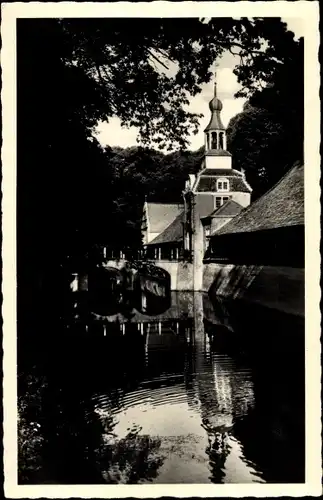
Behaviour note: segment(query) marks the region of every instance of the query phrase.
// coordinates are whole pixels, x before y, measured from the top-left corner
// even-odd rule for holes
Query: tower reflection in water
[[[161,483],[192,483],[263,482],[262,471],[245,457],[243,447],[234,432],[237,419],[244,420],[255,404],[251,369],[238,364],[227,355],[213,350],[205,326],[217,328],[229,328],[227,316],[223,324],[205,294],[174,292],[163,304],[153,303],[143,294],[132,302],[135,306],[126,315],[121,311],[109,316],[91,315],[91,320],[82,328],[89,333],[96,331],[96,338],[104,338],[110,351],[122,367],[118,376],[114,373],[109,388],[99,390],[92,398],[92,406],[102,425],[102,444],[97,453],[104,481],[118,483],[140,483],[150,481]]]

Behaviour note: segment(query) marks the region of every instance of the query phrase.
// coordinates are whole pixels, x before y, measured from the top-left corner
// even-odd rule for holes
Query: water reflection
[[[48,395],[47,413],[51,418],[47,439],[50,444],[47,452],[51,457],[46,474],[53,476],[52,470],[68,465],[57,445],[68,442],[66,455],[74,466],[64,474],[53,474],[60,481],[81,483],[100,482],[121,484],[164,483],[233,483],[301,481],[304,474],[303,445],[304,410],[301,397],[289,398],[288,387],[294,381],[284,378],[285,396],[283,403],[276,385],[281,383],[279,362],[275,367],[275,379],[271,376],[271,385],[266,383],[262,363],[255,364],[240,348],[242,332],[227,304],[211,302],[206,294],[174,292],[159,302],[142,293],[129,297],[126,308],[120,304],[94,311],[91,303],[83,295],[77,298],[71,312],[63,316],[62,323],[65,339],[60,357],[60,377],[53,368],[50,380],[56,398],[55,405]],[[283,464],[282,455],[287,462],[294,461],[294,469]],[[298,454],[294,454],[295,440],[298,440]],[[288,419],[294,416],[294,424],[288,425]]]

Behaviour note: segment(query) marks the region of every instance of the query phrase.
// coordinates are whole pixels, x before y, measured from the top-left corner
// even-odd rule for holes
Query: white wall
[[[233,200],[240,204],[241,206],[246,207],[250,205],[251,197],[251,193],[239,192],[231,192],[232,200]]]
[[[195,195],[195,202],[193,205],[193,215],[194,231],[192,245],[193,243],[193,287],[194,291],[198,291],[202,290],[203,272],[204,245],[204,229],[201,220],[201,207],[200,207],[202,198],[198,195]]]
[[[205,158],[205,168],[224,169],[231,169],[232,167],[232,157],[230,156],[212,156],[206,155]]]
[[[162,268],[170,274],[171,282],[171,291],[193,291],[193,267],[191,263],[180,262],[168,261],[156,261],[155,264],[158,267]]]
[[[159,233],[154,232],[156,233],[149,232],[147,236],[148,244],[151,241],[161,233],[157,232]]]

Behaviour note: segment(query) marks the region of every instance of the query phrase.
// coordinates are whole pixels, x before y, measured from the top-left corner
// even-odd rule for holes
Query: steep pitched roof
[[[183,238],[183,227],[182,223],[184,222],[185,214],[184,209],[167,228],[160,234],[150,242],[149,241],[148,245],[153,245],[181,241]]]
[[[243,209],[243,208],[240,204],[235,201],[231,199],[230,199],[221,206],[213,211],[208,217],[231,217],[235,216],[240,213]]]
[[[214,233],[214,237],[225,234],[247,232],[297,225],[304,225],[304,167],[301,163],[292,167],[278,183],[260,198],[253,203],[246,209],[235,217],[234,219]]]
[[[155,233],[161,233],[176,218],[183,209],[183,204],[175,204],[155,203],[147,202],[147,217],[148,219],[150,232]]]

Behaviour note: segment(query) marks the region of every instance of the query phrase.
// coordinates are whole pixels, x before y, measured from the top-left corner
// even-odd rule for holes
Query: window
[[[211,148],[211,138],[210,134],[207,134],[207,149],[210,150]]]
[[[218,179],[217,182],[217,191],[229,191],[229,183],[228,179]]]
[[[221,132],[219,134],[219,149],[221,149],[221,151],[224,147],[224,134],[225,133]]]
[[[219,208],[222,204],[222,198],[220,197],[216,197],[215,200],[215,208]]]
[[[231,198],[227,196],[218,196],[216,197],[215,198],[215,209],[217,209],[225,203]]]
[[[217,136],[216,132],[212,132],[212,136],[211,134],[212,140],[211,145],[211,149],[217,149]]]

